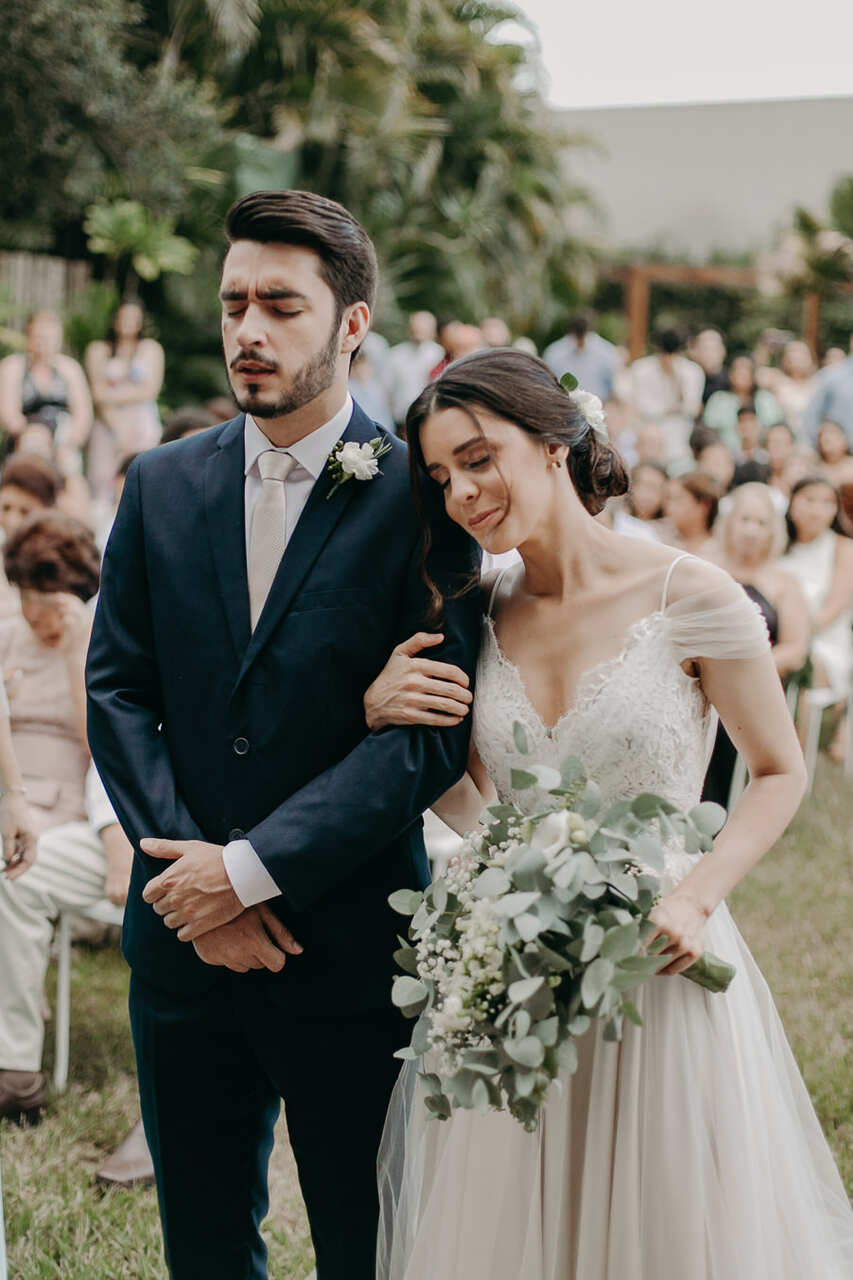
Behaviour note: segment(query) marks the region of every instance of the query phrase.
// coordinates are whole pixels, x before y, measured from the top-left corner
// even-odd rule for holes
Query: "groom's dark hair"
[[[334,294],[339,316],[347,306],[363,300],[373,311],[378,283],[378,268],[375,248],[366,231],[345,207],[337,202],[314,193],[298,190],[254,192],[237,201],[227,213],[225,228],[229,243],[244,239],[259,242],[304,246],[316,252],[320,259],[322,276]]]

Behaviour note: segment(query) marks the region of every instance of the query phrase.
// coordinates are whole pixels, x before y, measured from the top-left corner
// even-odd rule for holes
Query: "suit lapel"
[[[244,475],[244,414],[225,425],[220,435],[217,448],[206,461],[204,476],[204,503],[206,523],[225,612],[237,656],[244,654],[250,638],[250,620],[245,540]]]
[[[333,530],[355,497],[358,490],[369,486],[374,481],[362,482],[350,480],[328,497],[333,484],[325,468],[314,486],[282,558],[263,610],[247,648],[237,682],[240,683],[286,612]],[[352,440],[363,444],[375,437],[380,431],[356,404],[349,424],[341,438],[344,442]]]

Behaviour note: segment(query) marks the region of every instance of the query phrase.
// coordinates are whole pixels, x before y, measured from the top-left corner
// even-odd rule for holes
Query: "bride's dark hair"
[[[429,555],[442,525],[449,521],[440,489],[427,475],[420,438],[423,425],[430,415],[447,408],[457,408],[468,414],[479,433],[483,432],[477,416],[477,408],[510,422],[542,443],[568,446],[568,472],[579,499],[592,515],[600,513],[609,498],[627,493],[630,476],[618,451],[594,433],[582,412],[542,359],[511,348],[499,348],[474,353],[453,363],[417,397],[407,413],[406,423],[412,492],[415,506],[424,528],[424,576],[432,598],[432,620],[440,616],[442,599],[426,566]]]

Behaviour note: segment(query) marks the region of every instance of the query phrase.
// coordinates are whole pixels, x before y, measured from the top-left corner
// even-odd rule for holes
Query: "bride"
[[[721,569],[657,544],[616,535],[593,518],[608,497],[627,490],[625,469],[584,396],[567,394],[539,359],[499,349],[460,359],[422,393],[407,416],[414,494],[434,543],[448,518],[465,527],[493,555],[518,547],[521,559],[486,585],[482,643],[473,706],[461,672],[413,656],[433,640],[425,634],[399,647],[365,698],[369,724],[456,722],[472,714],[470,770],[435,810],[459,832],[475,827],[483,805],[496,797],[535,807],[536,793],[511,791],[511,769],[522,764],[513,740],[513,722],[523,723],[535,762],[551,765],[576,754],[601,787],[604,803],[644,791],[658,792],[686,811],[698,802],[718,713],[749,769],[750,783],[710,854],[670,851],[655,925],[668,939],[669,965],[636,994],[644,1027],[627,1026],[621,1044],[605,1042],[598,1023],[581,1040],[578,1071],[553,1086],[537,1133],[527,1133],[506,1113],[457,1112],[448,1123],[429,1119],[419,1092],[416,1063],[405,1063],[390,1107],[379,1162],[381,1219],[377,1271],[380,1280],[840,1280],[853,1274],[853,1214],[764,981],[727,909],[724,899],[784,831],[803,795],[805,770],[759,614],[740,588]],[[738,973],[727,995],[713,995],[676,976],[706,948],[734,963]],[[437,624],[442,600],[432,587]]]

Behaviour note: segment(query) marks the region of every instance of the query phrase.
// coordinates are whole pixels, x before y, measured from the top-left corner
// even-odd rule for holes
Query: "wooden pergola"
[[[752,268],[717,266],[696,266],[677,264],[636,263],[626,267],[612,268],[611,277],[622,280],[625,287],[625,306],[628,324],[628,347],[632,360],[644,355],[647,349],[649,323],[650,291],[652,283],[668,283],[702,285],[714,287],[757,288],[757,274]],[[809,346],[815,359],[819,359],[820,294],[810,293],[803,298],[802,326],[803,338]]]

